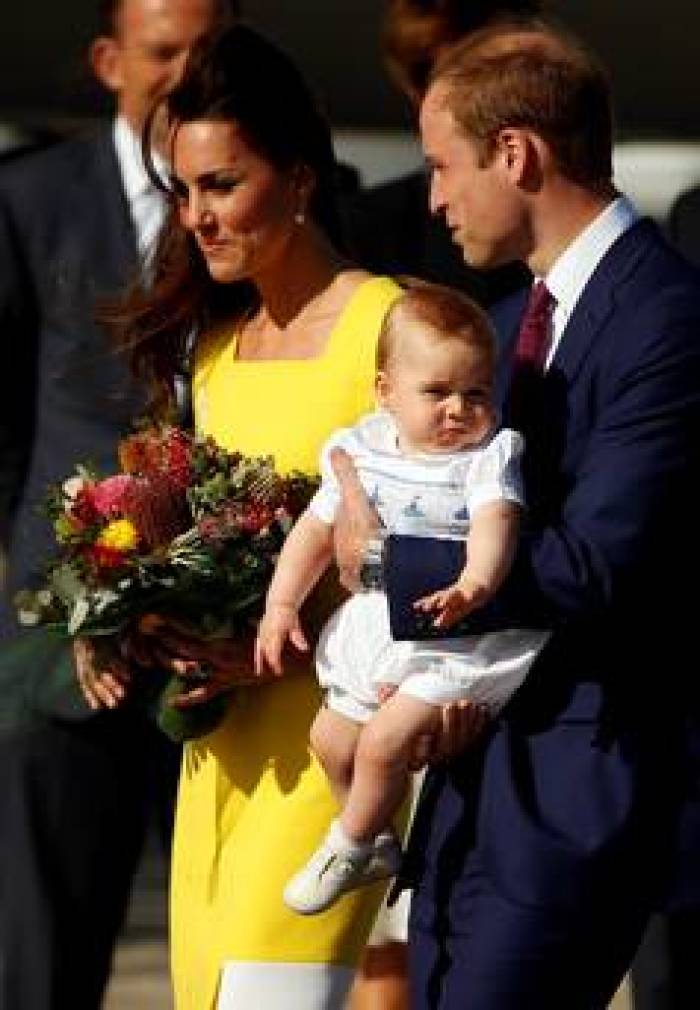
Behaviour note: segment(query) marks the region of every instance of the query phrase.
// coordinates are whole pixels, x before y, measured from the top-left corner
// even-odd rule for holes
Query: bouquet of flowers
[[[54,527],[58,550],[47,571],[45,583],[39,590],[18,592],[15,600],[20,624],[45,625],[68,637],[86,636],[118,648],[122,637],[153,613],[169,619],[203,637],[236,637],[252,627],[262,611],[265,595],[284,536],[308,502],[316,483],[303,475],[278,476],[271,457],[252,458],[222,449],[211,439],[195,438],[176,426],[148,427],[120,441],[118,452],[121,472],[104,478],[83,464],[61,485],[51,489],[46,506]],[[183,690],[183,679],[171,676],[157,695],[158,723],[169,736],[179,740],[208,733],[224,714],[226,698],[222,695],[186,711],[175,709],[168,701]]]

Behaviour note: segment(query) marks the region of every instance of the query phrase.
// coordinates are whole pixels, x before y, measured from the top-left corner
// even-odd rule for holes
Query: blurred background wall
[[[549,9],[588,41],[610,69],[618,117],[618,135],[624,143],[644,141],[644,147],[624,147],[621,157],[621,182],[627,183],[629,162],[637,175],[652,173],[646,185],[652,199],[660,163],[666,174],[665,188],[678,188],[700,175],[700,155],[694,141],[700,142],[700,4],[691,0],[550,0]],[[340,156],[357,162],[368,184],[402,169],[420,156],[410,143],[411,123],[405,103],[384,74],[379,46],[379,26],[384,5],[382,0],[241,0],[246,17],[287,48],[305,70],[338,132]],[[67,129],[82,118],[107,111],[84,66],[84,49],[95,28],[95,0],[23,0],[5,4],[0,33],[0,122],[36,128],[51,125]],[[381,131],[384,147],[377,148],[377,131]]]
[[[550,9],[589,40],[610,68],[615,89],[621,135],[688,138],[700,135],[700,60],[698,56],[700,5],[692,0],[550,0]],[[404,106],[383,73],[378,44],[378,27],[383,7],[381,0],[242,0],[248,18],[262,27],[296,55],[326,102],[334,123],[340,127],[396,127],[408,125]],[[99,107],[95,94],[79,71],[84,48],[94,29],[95,0],[23,0],[4,4],[0,34],[0,116],[4,118],[42,119],[49,117],[94,113]]]

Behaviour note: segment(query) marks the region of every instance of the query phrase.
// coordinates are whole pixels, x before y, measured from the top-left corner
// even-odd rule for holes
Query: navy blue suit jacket
[[[694,592],[687,591],[698,573],[698,519],[694,496],[700,461],[700,275],[665,243],[655,224],[643,219],[617,240],[596,269],[572,315],[543,383],[537,412],[526,435],[525,476],[529,515],[514,569],[495,602],[471,620],[471,630],[527,626],[553,629],[553,636],[481,750],[463,755],[429,784],[422,831],[428,836],[424,854],[454,843],[458,826],[464,848],[473,836],[490,875],[506,895],[522,903],[575,905],[587,894],[627,875],[632,889],[639,872],[653,877],[660,894],[670,884],[681,816],[692,815],[692,763],[688,761],[686,722],[697,709],[698,679]],[[440,576],[425,542],[421,549],[396,537],[390,548],[390,577],[406,597],[418,597],[427,571],[434,584]],[[499,306],[493,315],[502,341],[501,391],[508,387],[509,358],[525,299],[517,296]],[[453,809],[461,781],[478,795],[471,816]],[[685,896],[691,898],[689,874],[683,873]],[[692,881],[700,898],[700,874]]]
[[[77,461],[91,460],[98,466],[114,466],[116,441],[145,402],[96,317],[100,300],[116,296],[139,271],[136,241],[114,148],[111,122],[91,133],[12,161],[0,171],[0,333],[6,357],[0,397],[0,529],[8,549],[11,589],[35,581],[51,545],[50,526],[37,512],[49,484],[65,477]]]

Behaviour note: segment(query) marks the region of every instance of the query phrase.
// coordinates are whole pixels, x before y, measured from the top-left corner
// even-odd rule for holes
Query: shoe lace
[[[356,862],[348,855],[343,855],[336,852],[331,852],[319,872],[319,879],[322,879],[326,874],[330,873],[343,876],[356,870]]]

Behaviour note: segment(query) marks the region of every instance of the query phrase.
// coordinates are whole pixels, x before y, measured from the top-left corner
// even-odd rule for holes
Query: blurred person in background
[[[652,921],[630,972],[634,1004],[634,1010],[696,1010],[700,1005],[700,978],[697,965],[697,950],[700,933],[700,896],[684,887],[683,878],[680,873],[678,884],[673,890],[672,898]],[[695,186],[677,196],[670,209],[666,225],[667,233],[673,245],[694,264],[700,267],[700,186]],[[684,810],[684,836],[694,839],[700,838],[700,802]],[[689,737],[689,746],[694,753],[695,776],[693,786],[696,797],[700,796],[700,733],[696,727]],[[686,846],[685,858],[692,863],[699,854]]]
[[[700,186],[695,186],[678,196],[670,208],[667,225],[669,235],[674,244],[693,262],[700,265]]]
[[[430,214],[428,207],[428,181],[424,170],[417,171],[348,196],[344,204],[344,220],[349,246],[354,256],[371,269],[392,274],[409,274],[459,288],[486,307],[529,282],[529,273],[522,264],[511,264],[488,270],[474,268],[466,264],[452,240],[445,221]],[[446,47],[493,19],[507,15],[536,14],[543,8],[540,0],[388,0],[382,31],[382,47],[389,76],[408,100],[415,118],[435,60]]]
[[[98,34],[88,50],[94,76],[115,97],[115,118],[91,132],[41,152],[14,158],[0,168],[0,328],[7,357],[0,398],[0,532],[7,557],[7,580],[0,608],[0,692],[0,1006],[5,1010],[98,1010],[149,817],[155,804],[168,831],[179,752],[134,709],[94,714],[76,691],[70,655],[38,633],[18,638],[11,602],[14,591],[39,579],[51,544],[50,524],[37,513],[48,486],[71,473],[77,461],[92,460],[98,467],[113,468],[115,443],[144,408],[145,398],[94,319],[98,302],[122,288],[141,268],[164,220],[164,200],[148,179],[140,155],[140,133],[151,105],[175,84],[190,46],[205,29],[236,14],[232,0],[102,0]]]

